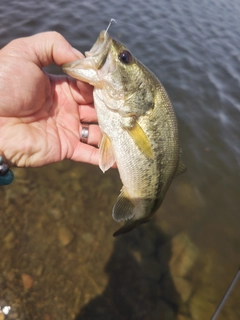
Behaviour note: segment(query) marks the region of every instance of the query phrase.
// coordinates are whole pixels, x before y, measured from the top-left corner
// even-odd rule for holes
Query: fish
[[[174,177],[184,172],[186,168],[180,159],[180,146],[177,119],[171,102],[164,88],[158,79],[151,71],[135,58],[128,48],[118,41],[110,37],[107,31],[103,30],[99,35],[97,40],[91,49],[85,53],[85,58],[62,65],[62,70],[67,74],[79,80],[89,83],[94,87],[93,91],[94,105],[96,110],[98,122],[102,135],[99,147],[100,153],[99,166],[104,173],[116,163],[123,186],[112,211],[113,220],[126,223],[112,236],[123,234],[148,221],[160,206],[169,187]]]

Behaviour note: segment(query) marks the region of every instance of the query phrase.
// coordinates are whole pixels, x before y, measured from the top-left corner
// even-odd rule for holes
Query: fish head
[[[77,60],[63,65],[62,68],[65,73],[77,79],[87,82],[96,87],[101,87],[104,85],[110,85],[115,87],[118,89],[124,89],[134,83],[136,84],[136,60],[125,46],[119,42],[111,38],[105,30],[101,31],[97,40],[90,51],[85,52],[86,59]]]
[[[143,114],[152,108],[154,93],[154,84],[153,77],[149,75],[149,70],[139,62],[123,44],[111,38],[105,30],[101,31],[97,40],[89,52],[85,52],[86,58],[68,63],[62,66],[63,71],[74,78],[87,82],[97,88],[105,89],[103,97],[108,108],[113,109],[118,112],[124,117],[132,116],[137,117]]]
[[[106,59],[110,45],[111,41],[107,33],[105,34],[103,30],[99,36],[96,42],[93,46],[91,50],[85,53],[86,57],[87,58],[74,61],[63,65],[62,70],[69,75],[79,80],[90,83],[94,86],[98,84],[100,80],[99,71],[104,63]]]

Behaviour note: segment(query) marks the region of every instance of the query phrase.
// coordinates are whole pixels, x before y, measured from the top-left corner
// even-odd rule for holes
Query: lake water
[[[114,239],[111,234],[120,226],[111,218],[111,210],[121,187],[117,170],[111,170],[103,175],[98,167],[68,161],[38,169],[15,169],[16,179],[12,185],[0,189],[0,301],[0,319],[83,320],[87,319],[196,320],[209,320],[230,283],[240,264],[240,142],[240,2],[236,0],[229,2],[221,0],[183,1],[154,0],[144,1],[65,1],[0,1],[0,48],[12,39],[50,30],[57,30],[75,47],[83,52],[91,48],[101,30],[105,29],[112,17],[119,22],[112,26],[111,34],[119,38],[132,52],[141,61],[158,76],[168,93],[178,117],[183,160],[189,170],[173,182],[163,203],[151,222],[124,236]],[[238,283],[219,316],[219,320],[240,320],[240,283]],[[48,72],[61,73],[59,68],[50,66]],[[9,305],[10,309],[8,316],[6,310]]]

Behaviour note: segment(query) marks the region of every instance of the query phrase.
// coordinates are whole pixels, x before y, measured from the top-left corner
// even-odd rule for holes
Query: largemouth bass
[[[136,59],[124,45],[110,37],[106,31],[102,31],[92,49],[86,53],[86,58],[69,63],[62,66],[64,72],[75,78],[89,83],[94,86],[93,96],[99,124],[102,134],[102,139],[100,145],[100,155],[99,166],[104,173],[116,162],[123,185],[121,192],[112,211],[113,218],[117,221],[128,221],[124,226],[114,233],[115,236],[129,231],[139,224],[146,222],[159,207],[173,178],[186,169],[180,162],[180,151],[177,122],[173,108],[165,90],[155,75]]]

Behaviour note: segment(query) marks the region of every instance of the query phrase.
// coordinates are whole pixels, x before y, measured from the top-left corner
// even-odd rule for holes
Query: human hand
[[[0,153],[3,153],[9,164],[21,167],[31,166],[36,167],[67,159],[95,164],[99,163],[99,150],[93,146],[97,146],[101,135],[98,125],[90,124],[89,130],[88,144],[80,142],[81,123],[97,123],[96,111],[93,106],[92,87],[85,83],[73,79],[67,76],[56,76],[48,74],[41,69],[53,63],[59,65],[76,60],[83,57],[81,53],[71,47],[69,43],[59,34],[55,32],[46,32],[29,37],[14,40],[0,50]]]

